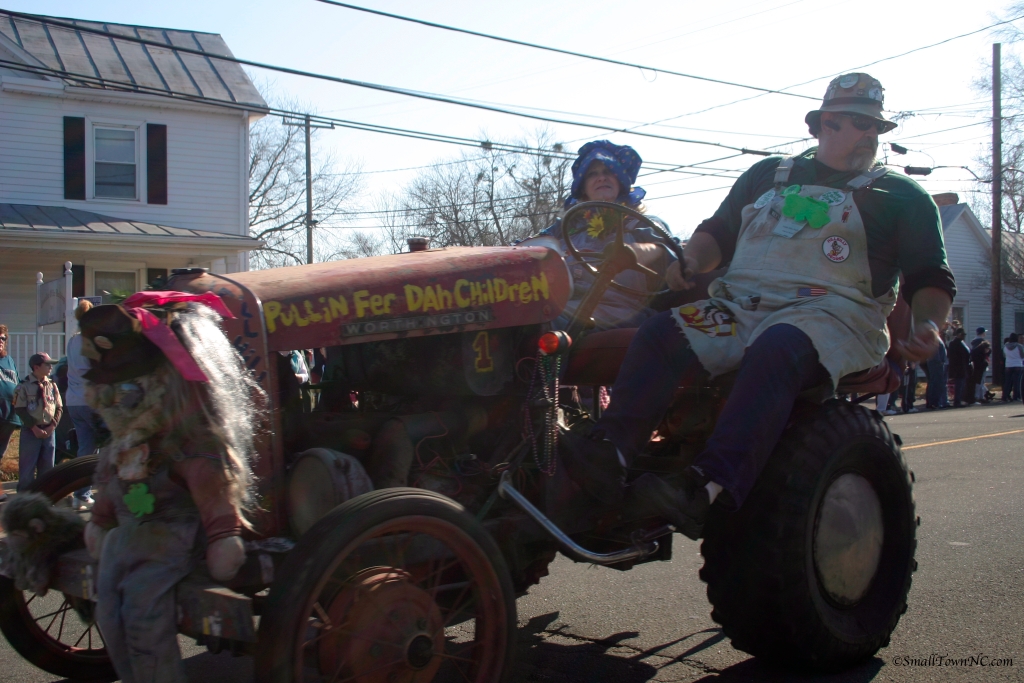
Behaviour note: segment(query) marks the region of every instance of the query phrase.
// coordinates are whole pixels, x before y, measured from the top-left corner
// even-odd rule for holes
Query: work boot
[[[620,505],[624,498],[626,470],[620,461],[617,449],[612,442],[602,439],[581,436],[567,430],[559,430],[559,453],[570,479],[591,497],[609,506]]]
[[[639,517],[662,516],[675,526],[677,530],[693,540],[698,540],[701,536],[710,504],[708,490],[694,477],[684,477],[680,486],[673,486],[654,474],[646,473],[635,480],[630,488],[632,507],[631,513]]]

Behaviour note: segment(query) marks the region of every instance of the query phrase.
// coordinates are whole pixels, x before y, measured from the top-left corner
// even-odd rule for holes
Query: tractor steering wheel
[[[665,239],[682,266],[683,258],[683,249],[660,225],[635,209],[617,203],[602,201],[588,201],[576,204],[567,211],[561,222],[562,236],[568,251],[584,270],[594,276],[598,275],[599,269],[587,261],[599,261],[603,263],[613,260],[617,252],[629,248],[624,242],[625,218],[630,217],[651,228],[656,234]],[[616,240],[607,246],[601,255],[584,255],[576,248],[571,239],[570,230],[571,221],[579,212],[594,209],[609,209],[624,214],[616,229]],[[619,291],[643,297],[650,297],[664,294],[670,291],[668,287],[655,291],[644,291],[612,281],[608,284]],[[626,268],[657,277],[658,274],[646,267],[637,263]]]

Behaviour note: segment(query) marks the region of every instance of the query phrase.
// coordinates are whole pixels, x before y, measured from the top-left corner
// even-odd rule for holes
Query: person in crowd
[[[614,144],[606,140],[596,140],[582,146],[572,167],[573,179],[570,196],[565,203],[566,210],[579,202],[598,201],[618,203],[642,213],[647,213],[642,201],[645,194],[644,189],[633,186],[643,160],[632,147]],[[628,269],[615,277],[615,282],[638,292],[653,291],[664,288],[664,276],[669,265],[677,260],[667,238],[629,216],[624,223],[624,242],[632,247],[639,263],[659,274],[657,279],[636,271]],[[655,313],[648,305],[650,297],[609,287],[604,293],[600,303],[592,315],[596,329],[635,327]],[[600,255],[603,249],[615,239],[617,223],[623,216],[609,211],[593,210],[579,215],[570,227],[570,238],[575,248],[583,254]],[[568,254],[567,260],[574,283],[573,292],[563,314],[552,324],[557,328],[565,328],[582,299],[596,279]],[[544,230],[539,235],[563,241],[561,220]],[[651,219],[669,233],[666,223],[651,215]]]
[[[54,432],[63,412],[61,397],[56,384],[49,376],[55,362],[46,353],[40,352],[29,358],[30,372],[16,388],[12,404],[22,423],[19,445],[19,477],[17,492],[27,491],[37,477],[52,469],[54,464],[55,448]]]
[[[971,348],[973,349],[977,347],[980,343],[986,341],[986,337],[985,336],[987,332],[986,328],[982,326],[976,327],[976,336],[971,342]]]
[[[1021,400],[1021,378],[1024,371],[1024,347],[1019,342],[1019,337],[1017,333],[1011,333],[1003,349],[1005,363],[1002,398],[1003,402]]]
[[[949,362],[949,375],[954,385],[954,408],[963,407],[964,403],[966,382],[972,373],[971,364],[971,351],[965,340],[967,332],[961,327],[954,330],[953,339],[949,345],[947,354]]]
[[[914,319],[910,338],[894,342],[902,357],[913,362],[931,358],[941,341],[939,324],[948,318],[956,287],[946,259],[938,209],[924,188],[876,162],[878,136],[897,125],[883,118],[882,84],[866,73],[843,74],[830,82],[821,106],[804,117],[810,131],[819,145],[789,158],[769,157],[742,174],[714,216],[696,228],[680,264],[668,268],[669,286],[688,289],[694,275],[730,264],[725,274],[710,284],[709,298],[651,316],[637,330],[620,368],[609,405],[587,438],[566,430],[560,434],[559,448],[568,476],[592,498],[610,506],[629,497],[639,508],[634,512],[660,514],[692,539],[700,536],[711,505],[722,495],[722,508],[742,507],[788,423],[799,393],[814,388],[834,389],[842,377],[880,364],[890,345],[885,323],[895,304],[900,274]],[[714,377],[737,371],[734,384],[706,447],[674,484],[648,473],[625,486],[628,467],[647,445],[683,379],[703,372]]]
[[[21,422],[13,408],[13,399],[15,390],[19,382],[18,373],[14,359],[8,354],[9,344],[9,333],[6,325],[0,324],[0,458],[6,451],[13,433],[20,428]],[[0,502],[6,500],[7,494],[0,490]]]
[[[946,380],[945,382],[947,359],[947,352],[944,344],[940,344],[934,356],[926,361],[926,375],[927,381],[926,406],[929,411],[946,407]]]
[[[68,342],[66,351],[67,357],[67,388],[64,401],[66,409],[74,425],[77,438],[77,456],[91,455],[97,451],[97,436],[101,428],[102,421],[98,414],[87,404],[85,397],[86,381],[83,376],[92,368],[89,359],[82,354],[82,337],[80,333],[75,333]],[[72,499],[72,507],[77,510],[89,509],[93,503],[90,487],[86,487],[74,493]],[[94,306],[88,299],[81,299],[74,312],[76,320],[80,320],[83,315]]]
[[[908,362],[904,376],[904,383],[901,409],[903,413],[916,413],[920,411],[914,406],[916,399],[916,393],[918,381],[918,371],[919,363],[915,362]]]
[[[966,392],[968,403],[988,403],[986,396],[987,387],[984,381],[985,373],[988,368],[991,355],[991,344],[985,339],[981,337],[980,342],[977,338],[972,341],[971,358],[972,372]],[[983,332],[985,328],[979,328]]]

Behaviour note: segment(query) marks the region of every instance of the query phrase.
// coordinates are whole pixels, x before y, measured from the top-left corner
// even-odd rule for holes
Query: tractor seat
[[[624,328],[612,330],[593,332],[585,336],[573,346],[562,381],[562,384],[584,386],[609,386],[613,384],[637,328]],[[882,394],[894,391],[901,384],[902,374],[898,361],[888,356],[873,368],[848,375],[842,378],[837,389],[837,393]]]

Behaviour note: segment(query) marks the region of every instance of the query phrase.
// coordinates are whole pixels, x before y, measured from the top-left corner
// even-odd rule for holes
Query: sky
[[[358,80],[474,100],[526,112],[623,128],[665,121],[639,130],[665,136],[792,153],[810,146],[803,115],[818,106],[814,100],[773,94],[733,103],[758,93],[749,90],[545,52],[370,15],[309,0],[177,0],[173,3],[106,0],[5,0],[2,8],[48,15],[220,33],[237,57]],[[634,0],[519,0],[512,2],[469,0],[353,0],[353,4],[520,40],[717,79],[774,89],[805,83],[788,91],[820,99],[832,76],[982,28],[1006,16],[1007,0],[890,0],[870,3],[859,0]],[[886,111],[910,113],[896,130],[880,138],[912,149],[906,157],[888,152],[888,161],[897,166],[968,166],[981,173],[976,159],[989,153],[991,100],[973,84],[989,77],[993,35],[986,31],[863,68],[884,85]],[[287,75],[252,72],[273,98],[292,100],[318,114],[477,139],[505,140],[529,138],[542,128],[573,151],[588,140],[604,138],[633,146],[645,160],[676,164],[707,162],[737,153],[709,146],[554,124]],[[393,171],[449,160],[474,149],[339,128],[319,134],[314,143],[367,172],[356,209],[373,211],[382,193],[399,192],[417,171]],[[746,154],[705,164],[705,171],[719,177],[640,171],[650,211],[666,220],[677,235],[685,237],[718,207],[735,176],[761,158]],[[959,192],[963,200],[974,185],[968,170],[939,169],[919,181],[929,192]],[[352,226],[374,226],[372,214],[354,217]]]

